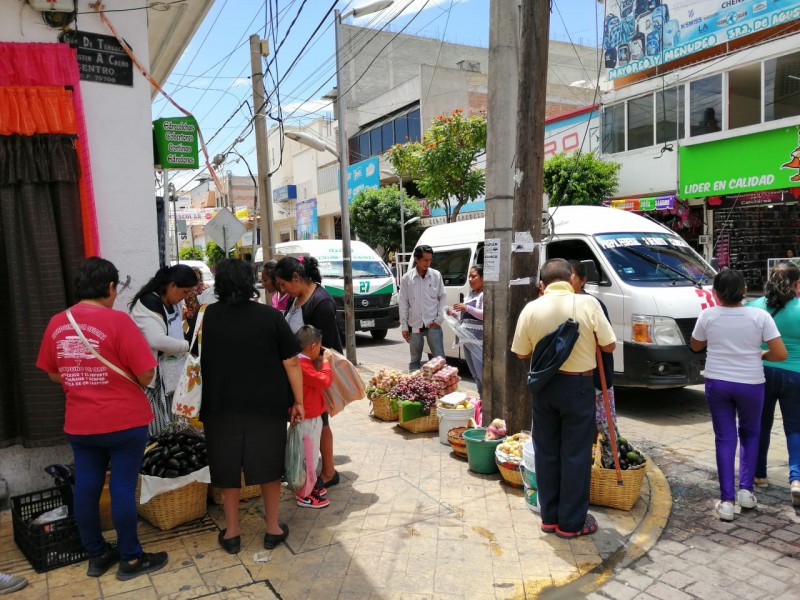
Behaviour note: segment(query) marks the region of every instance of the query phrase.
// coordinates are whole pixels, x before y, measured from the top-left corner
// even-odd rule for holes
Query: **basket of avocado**
[[[630,510],[639,498],[641,485],[644,478],[646,466],[646,459],[642,453],[631,445],[625,438],[617,437],[617,442],[619,461],[621,471],[622,485],[618,484],[612,452],[608,440],[604,437],[600,437],[594,453],[594,461],[591,472],[590,495],[590,503],[595,505],[604,506],[621,510]]]

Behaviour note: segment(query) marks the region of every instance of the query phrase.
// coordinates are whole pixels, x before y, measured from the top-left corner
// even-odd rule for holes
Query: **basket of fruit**
[[[508,437],[501,443],[497,447],[495,451],[495,459],[501,475],[506,482],[513,487],[518,488],[523,488],[523,482],[522,466],[523,456],[523,444],[531,439],[530,435],[526,433],[518,433]]]
[[[392,369],[380,369],[373,376],[368,383],[366,393],[371,405],[372,414],[377,418],[384,421],[397,421],[399,418],[399,412],[396,401],[393,402],[387,393],[398,384],[404,376],[400,371]]]
[[[592,466],[590,488],[590,503],[595,505],[604,506],[621,510],[630,510],[639,498],[641,485],[644,478],[646,466],[646,458],[622,437],[617,438],[617,442],[622,480],[622,485],[618,485],[616,472],[610,447],[606,439],[601,437],[594,453],[594,462]]]
[[[467,458],[466,442],[464,440],[462,435],[465,430],[469,429],[469,427],[463,426],[453,428],[448,431],[448,440],[454,452],[460,457]]]
[[[413,433],[417,433],[433,431],[438,431],[439,421],[435,406],[439,396],[436,386],[422,375],[422,373],[417,372],[404,378],[392,388],[389,394],[390,400],[394,400],[397,404],[399,413],[398,424],[403,428]]]

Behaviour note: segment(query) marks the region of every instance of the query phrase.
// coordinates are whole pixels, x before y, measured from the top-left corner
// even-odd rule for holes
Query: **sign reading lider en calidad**
[[[800,186],[800,127],[792,126],[700,144],[681,146],[679,153],[680,166],[679,197],[686,198],[716,196],[786,188]]]
[[[194,117],[177,117],[159,119],[153,122],[153,128],[155,160],[155,164],[163,169],[195,169],[199,167],[198,152],[198,130],[197,123]]]

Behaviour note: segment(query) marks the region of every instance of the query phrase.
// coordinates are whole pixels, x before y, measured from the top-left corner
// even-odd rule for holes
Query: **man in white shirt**
[[[441,327],[446,300],[446,295],[441,274],[430,266],[434,253],[430,246],[422,245],[414,249],[415,267],[403,276],[400,283],[399,308],[402,335],[410,345],[410,357],[409,370],[413,371],[420,368],[424,339],[427,338],[430,351],[429,357],[437,356],[444,357],[443,333]]]

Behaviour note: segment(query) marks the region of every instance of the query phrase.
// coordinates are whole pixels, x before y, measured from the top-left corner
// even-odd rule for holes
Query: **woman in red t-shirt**
[[[136,483],[153,414],[142,388],[152,380],[157,363],[144,337],[128,314],[113,309],[119,277],[116,267],[109,261],[91,256],[82,265],[75,283],[77,304],[53,317],[44,334],[36,365],[46,372],[53,382],[61,384],[66,395],[65,422],[64,429],[73,451],[75,466],[74,511],[82,543],[90,558],[87,576],[99,577],[119,561],[117,579],[125,580],[162,568],[167,562],[166,552],[144,553],[137,535]],[[111,471],[109,483],[113,521],[118,541],[116,546],[107,545],[101,533],[99,503],[107,468]]]

